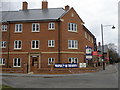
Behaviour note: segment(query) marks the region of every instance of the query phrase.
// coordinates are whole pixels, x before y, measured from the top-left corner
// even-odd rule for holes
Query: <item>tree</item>
[[[108,44],[109,56],[110,62],[111,64],[120,62],[120,57],[118,53],[117,52],[117,47],[114,43],[110,43]]]

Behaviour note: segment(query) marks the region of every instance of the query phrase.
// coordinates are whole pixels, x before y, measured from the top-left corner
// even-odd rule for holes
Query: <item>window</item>
[[[2,25],[1,27],[2,31],[7,31],[7,25]]]
[[[39,40],[32,40],[31,44],[31,48],[34,49],[39,49]]]
[[[77,64],[78,62],[78,58],[68,58],[69,63],[73,64]]]
[[[15,24],[15,32],[22,32],[22,24]]]
[[[48,65],[54,64],[55,63],[55,59],[53,58],[48,58]]]
[[[14,58],[13,63],[13,67],[21,67],[21,58]]]
[[[49,27],[47,28],[50,29],[48,30],[55,29],[55,23],[49,23]]]
[[[37,23],[33,23],[32,26],[32,32],[39,32],[40,30],[40,25]]]
[[[54,47],[55,45],[55,40],[48,40],[48,47]]]
[[[0,58],[0,65],[5,65],[5,59],[4,58]]]
[[[91,42],[93,43],[93,38],[91,38]]]
[[[85,32],[85,37],[87,40],[87,32]]]
[[[88,40],[90,41],[90,34]]]
[[[22,41],[18,40],[15,40],[14,43],[14,49],[21,49],[22,47]]]
[[[69,23],[68,26],[68,31],[77,32],[77,24],[73,23]]]
[[[6,41],[2,41],[1,44],[1,48],[6,48]]]
[[[68,40],[68,48],[71,49],[78,49],[78,41],[76,40]]]

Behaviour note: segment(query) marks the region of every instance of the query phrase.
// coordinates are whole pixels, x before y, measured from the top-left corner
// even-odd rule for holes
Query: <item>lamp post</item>
[[[115,29],[115,26],[113,25],[102,25],[101,23],[101,29],[102,41],[102,58],[103,66],[103,70],[105,70],[105,66],[104,55],[104,44],[103,37],[104,39],[103,34],[103,27],[113,26],[112,27],[112,29]]]

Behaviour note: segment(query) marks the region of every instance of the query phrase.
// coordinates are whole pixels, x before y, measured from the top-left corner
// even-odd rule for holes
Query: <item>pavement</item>
[[[118,64],[113,64],[115,65],[108,65],[106,68],[106,70],[101,70],[97,72],[88,73],[74,74],[64,74],[50,75],[52,74],[48,75],[42,74],[43,75],[33,74],[11,74],[3,73],[5,74],[0,74],[1,77],[2,75],[2,82],[3,84],[11,86],[15,88],[22,88],[20,87],[25,88],[118,88]]]

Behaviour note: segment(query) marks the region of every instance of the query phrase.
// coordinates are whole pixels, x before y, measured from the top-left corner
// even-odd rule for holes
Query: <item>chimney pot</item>
[[[69,8],[69,5],[66,5],[65,7],[65,11],[69,10],[70,6]]]
[[[42,3],[42,9],[47,9],[48,8],[48,4],[47,0],[43,0]]]
[[[98,46],[101,46],[101,44],[102,43],[98,42]]]
[[[28,4],[25,0],[23,3],[23,7],[22,10],[27,10],[28,8]]]

